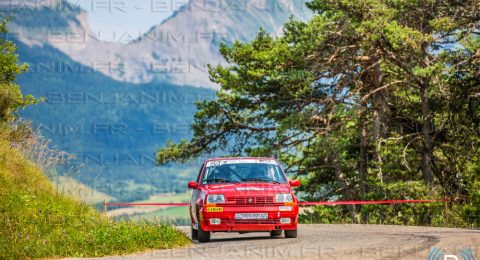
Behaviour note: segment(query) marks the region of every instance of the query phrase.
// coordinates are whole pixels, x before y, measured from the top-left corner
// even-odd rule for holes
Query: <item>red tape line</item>
[[[331,201],[309,202],[299,202],[300,207],[301,206],[327,205],[357,205],[380,204],[390,204],[413,203],[425,203],[444,202],[449,201],[444,199],[442,200],[384,200],[350,201]],[[110,206],[189,206],[189,203],[105,203],[105,205]]]
[[[111,206],[187,206],[190,204],[188,203],[106,203],[106,205]]]
[[[299,205],[303,206],[324,205],[357,205],[378,204],[390,204],[411,203],[427,203],[440,202],[444,202],[448,201],[444,199],[442,200],[381,200],[359,201],[336,201],[308,202],[299,202]]]

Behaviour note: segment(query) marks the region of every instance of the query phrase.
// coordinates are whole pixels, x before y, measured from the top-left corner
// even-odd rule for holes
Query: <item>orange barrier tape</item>
[[[188,203],[105,203],[106,205],[111,206],[187,206],[190,204]]]

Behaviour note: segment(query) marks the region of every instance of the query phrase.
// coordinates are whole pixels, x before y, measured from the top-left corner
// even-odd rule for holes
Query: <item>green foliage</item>
[[[160,151],[156,154],[157,162],[160,164],[166,164],[167,162],[175,160],[181,162],[185,162],[189,157],[189,153],[185,153],[188,151],[192,151],[193,148],[184,140],[182,140],[177,144],[167,140],[167,144],[164,146],[168,148],[161,151]]]
[[[363,205],[360,212],[365,216],[369,223],[397,224],[412,225],[432,225],[432,219],[444,217],[444,207],[443,203],[417,204],[410,204],[376,205]],[[363,197],[368,200],[405,200],[438,198],[442,194],[434,194],[430,193],[428,188],[423,182],[413,181],[399,181],[401,182],[379,183],[374,186],[372,184],[370,191]]]
[[[299,222],[307,224],[316,224],[321,223],[323,224],[352,223],[351,218],[345,213],[345,209],[341,206],[314,206],[299,215]]]
[[[18,108],[27,106],[36,103],[36,100],[31,95],[23,96],[17,84],[15,84],[16,75],[27,70],[29,65],[25,64],[18,64],[18,56],[16,53],[16,47],[14,43],[3,38],[8,33],[7,26],[8,20],[3,20],[0,24],[0,35],[1,33],[0,42],[0,124],[14,119],[14,112],[16,112]]]

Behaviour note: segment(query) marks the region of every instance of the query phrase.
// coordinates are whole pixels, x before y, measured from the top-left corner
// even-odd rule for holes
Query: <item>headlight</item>
[[[224,195],[220,194],[209,194],[207,197],[207,203],[210,204],[221,203],[225,203]]]
[[[276,194],[276,202],[293,202],[293,198],[291,194]]]

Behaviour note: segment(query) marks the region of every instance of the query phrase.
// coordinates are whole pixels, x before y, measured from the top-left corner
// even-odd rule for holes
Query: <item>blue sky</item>
[[[90,27],[94,33],[101,33],[106,38],[111,37],[114,33],[121,34],[129,33],[133,36],[138,36],[147,31],[153,26],[160,23],[170,16],[183,5],[187,4],[189,0],[67,0],[73,4],[80,6],[88,12]]]

